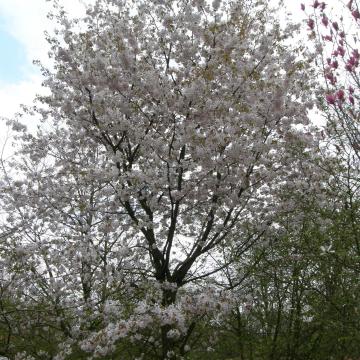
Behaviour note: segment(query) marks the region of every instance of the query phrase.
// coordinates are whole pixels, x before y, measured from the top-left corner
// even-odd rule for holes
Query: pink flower
[[[332,36],[330,35],[325,35],[327,36],[323,36],[323,39],[327,41],[332,42]]]
[[[338,49],[337,50],[339,54],[343,57],[345,54],[345,50],[342,46],[338,46]]]
[[[353,56],[349,58],[348,63],[349,64],[352,66],[354,66],[356,62],[356,60]]]
[[[334,69],[337,69],[338,67],[338,62],[339,61],[335,60],[331,63],[331,67]]]
[[[360,55],[358,50],[356,49],[352,51],[353,58],[354,56],[356,59],[360,59]]]
[[[355,11],[351,11],[353,12],[351,13],[353,17],[357,20],[358,19],[360,19],[360,14],[358,10],[353,10]]]
[[[354,88],[351,86],[349,86],[348,89],[349,93],[352,94],[354,93]]]
[[[308,19],[307,24],[310,29],[313,30],[315,26],[315,21],[312,19]]]
[[[305,6],[302,2],[301,6],[301,10],[304,11],[305,11]]]
[[[344,31],[341,31],[339,34],[339,35],[341,38],[345,38],[345,36],[346,36]]]
[[[355,102],[353,96],[350,95],[348,99],[349,99],[349,101],[353,106]]]
[[[327,17],[326,16],[325,14],[322,18],[322,23],[326,28],[328,26],[328,22],[329,22]]]
[[[345,92],[341,89],[339,89],[336,94],[337,98],[342,102],[345,101]]]
[[[317,0],[315,0],[313,4],[313,7],[316,9],[320,4],[321,3]]]
[[[336,50],[331,54],[336,57],[339,55],[339,52]]]
[[[354,67],[358,67],[359,65],[359,58],[357,53],[356,55],[353,51],[353,55],[348,59],[346,66],[346,68],[348,71],[352,71]],[[351,68],[351,70],[347,69],[350,68]]]
[[[357,67],[358,65],[358,60],[353,56],[351,57],[350,57],[347,63],[352,66],[353,66]]]
[[[345,68],[348,72],[352,72],[353,70],[353,66],[351,64],[347,63],[345,66]]]
[[[335,105],[336,101],[336,97],[332,94],[327,94],[326,96],[326,100],[328,104],[333,105]]]
[[[323,1],[320,5],[321,7],[321,11],[323,11],[326,7],[326,3],[324,2]]]
[[[338,32],[339,28],[338,23],[337,22],[333,22],[332,25],[336,32],[337,30]]]
[[[332,72],[328,72],[325,74],[325,78],[329,80],[332,85],[335,85],[337,81],[337,79]]]

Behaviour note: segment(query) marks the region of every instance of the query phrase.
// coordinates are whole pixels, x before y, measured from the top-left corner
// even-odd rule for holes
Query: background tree
[[[318,88],[319,106],[327,120],[326,130],[329,136],[331,151],[336,152],[342,166],[343,170],[333,176],[339,177],[338,182],[342,184],[342,188],[346,189],[348,195],[357,193],[359,189],[358,174],[359,164],[360,138],[358,105],[359,97],[359,81],[358,72],[360,55],[358,48],[360,15],[357,1],[350,0],[346,5],[341,1],[337,1],[331,4],[324,2],[315,1],[309,6],[302,5],[303,10],[307,11],[308,18],[307,22],[310,33],[309,38],[313,41],[317,51],[316,55],[318,67],[318,72],[323,79],[323,84]],[[328,6],[335,6],[341,15],[333,14]],[[349,196],[349,202],[355,199]]]
[[[280,231],[275,238],[266,234],[271,246],[262,251],[252,252],[253,257],[261,261],[250,261],[248,280],[245,285],[248,295],[248,307],[240,306],[228,320],[231,331],[225,331],[222,338],[241,358],[280,359],[340,359],[355,358],[359,355],[357,347],[359,330],[358,272],[359,266],[358,244],[359,240],[358,226],[359,222],[359,169],[357,140],[359,135],[357,98],[358,54],[357,46],[358,34],[358,10],[356,2],[352,1],[343,6],[344,14],[342,18],[331,16],[328,6],[335,4],[315,1],[301,7],[308,13],[307,26],[310,31],[310,40],[314,41],[317,72],[323,80],[315,87],[318,97],[318,108],[327,121],[320,147],[325,158],[317,164],[330,175],[324,186],[325,203],[318,202],[321,192],[317,192],[315,203],[310,195],[296,200],[300,218],[291,213],[279,219]],[[222,358],[227,350],[219,346],[215,358]],[[239,279],[243,275],[234,273],[232,279]],[[341,9],[340,0],[337,4]]]

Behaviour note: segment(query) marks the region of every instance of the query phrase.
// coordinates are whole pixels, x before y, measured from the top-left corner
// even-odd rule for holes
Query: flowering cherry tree
[[[359,87],[359,79],[358,74],[360,55],[358,47],[360,12],[356,1],[350,0],[346,5],[340,1],[331,3],[315,1],[306,6],[301,3],[301,8],[305,11],[308,17],[307,23],[311,38],[315,43],[318,53],[319,66],[324,80],[324,86],[322,90],[324,105],[327,109],[329,124],[329,130],[337,139],[337,146],[342,153],[354,158],[357,163],[360,158],[360,137],[358,113]],[[335,4],[342,16],[334,15],[328,7]]]
[[[282,31],[266,2],[249,0],[237,1],[146,1],[98,0],[94,6],[89,6],[85,19],[71,20],[59,6],[55,17],[59,26],[54,37],[48,37],[55,70],[43,69],[48,96],[39,97],[37,105],[27,112],[41,114],[42,123],[36,135],[28,134],[17,119],[11,123],[23,145],[12,167],[14,175],[7,173],[7,164],[3,162],[3,204],[7,217],[2,226],[4,279],[8,282],[9,293],[21,303],[32,304],[46,299],[59,335],[58,359],[64,358],[76,348],[97,358],[115,353],[125,357],[131,343],[138,349],[128,356],[162,359],[182,359],[193,347],[192,337],[200,320],[228,312],[232,305],[232,295],[213,284],[225,266],[260,242],[267,231],[272,230],[277,213],[291,210],[295,205],[292,199],[277,195],[290,188],[299,194],[305,194],[318,181],[311,162],[316,157],[317,139],[306,115],[313,102],[309,89],[312,84],[310,67],[302,60],[300,49],[290,48],[287,41],[298,28],[291,25]],[[221,261],[221,250],[224,246],[232,250],[225,263]]]

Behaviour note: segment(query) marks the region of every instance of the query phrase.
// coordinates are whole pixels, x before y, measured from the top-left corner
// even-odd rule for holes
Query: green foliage
[[[219,341],[214,353],[203,357],[209,359],[243,359],[260,360],[267,359],[318,360],[354,358],[359,355],[360,331],[360,285],[358,279],[360,260],[358,247],[360,223],[353,219],[359,219],[359,203],[332,211],[308,210],[308,215],[299,226],[294,228],[288,227],[282,237],[272,241],[256,266],[252,266],[249,284],[253,287],[250,291],[254,295],[251,311],[235,311],[219,333]]]

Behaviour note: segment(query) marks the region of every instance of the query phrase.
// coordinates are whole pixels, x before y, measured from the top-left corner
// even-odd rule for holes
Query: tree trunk
[[[163,325],[161,328],[161,335],[162,347],[161,360],[172,360],[177,358],[176,350],[178,341],[169,337],[168,334],[169,331],[175,327],[172,325]],[[162,302],[163,307],[167,307],[175,303],[177,292],[177,290],[171,289],[163,289]]]

